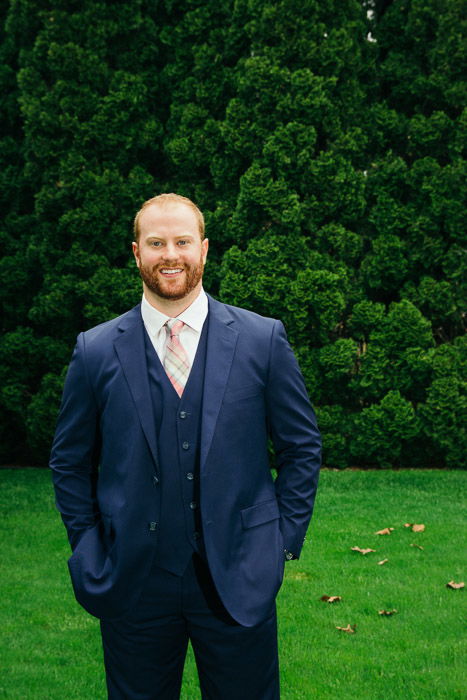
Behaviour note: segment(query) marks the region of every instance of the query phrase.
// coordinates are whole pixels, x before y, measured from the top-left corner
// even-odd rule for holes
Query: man
[[[69,369],[51,457],[56,498],[73,550],[69,567],[77,600],[92,614],[100,618],[109,697],[113,700],[171,700],[179,697],[187,640],[193,645],[203,698],[211,700],[272,700],[279,697],[275,598],[282,581],[284,560],[299,556],[311,514],[317,485],[320,457],[319,433],[300,372],[281,323],[219,302],[205,295],[201,283],[208,250],[203,217],[194,203],[179,195],[165,194],[146,201],[135,218],[134,256],[143,281],[142,303],[122,316],[79,335]],[[277,479],[271,478],[267,438],[271,437],[276,455]]]

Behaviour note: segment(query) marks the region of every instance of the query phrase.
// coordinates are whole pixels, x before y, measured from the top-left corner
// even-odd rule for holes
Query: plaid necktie
[[[179,339],[179,335],[184,325],[184,322],[176,319],[170,319],[166,322],[167,336],[164,361],[163,364],[168,377],[175,389],[178,395],[181,397],[190,372],[190,364],[188,356]]]

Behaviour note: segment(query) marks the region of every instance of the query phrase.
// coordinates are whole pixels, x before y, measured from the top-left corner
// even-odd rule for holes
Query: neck
[[[188,295],[180,299],[168,299],[160,297],[153,292],[143,283],[143,287],[144,295],[149,304],[165,315],[171,318],[175,318],[188,308],[198,297],[202,288],[201,283],[194,288]]]

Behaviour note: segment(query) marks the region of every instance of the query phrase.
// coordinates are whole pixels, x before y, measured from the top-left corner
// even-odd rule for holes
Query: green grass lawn
[[[301,559],[286,565],[286,577],[278,599],[282,689],[282,700],[306,699],[433,700],[440,698],[467,698],[465,650],[465,590],[449,590],[445,583],[465,580],[465,472],[407,471],[323,471],[313,521]],[[55,510],[48,470],[0,470],[1,587],[0,624],[1,645],[0,696],[20,700],[98,700],[106,698],[98,621],[86,614],[74,601],[66,564],[69,553],[64,529]],[[182,696],[183,700],[199,700],[192,654],[188,655]],[[403,526],[405,522],[425,524],[425,531],[418,534]],[[331,604],[320,601],[322,595],[341,595],[342,601]],[[377,550],[366,555],[351,551],[352,545]],[[349,624],[357,626],[354,635],[336,630]],[[386,527],[395,528],[390,535],[377,536],[374,532]],[[392,617],[379,616],[381,609],[398,611]]]

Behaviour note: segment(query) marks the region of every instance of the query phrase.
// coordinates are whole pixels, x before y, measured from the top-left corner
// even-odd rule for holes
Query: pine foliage
[[[1,462],[46,462],[59,402],[64,374],[77,333],[127,310],[140,300],[140,282],[130,255],[132,217],[144,199],[165,190],[192,197],[206,214],[210,251],[205,287],[218,298],[283,320],[302,368],[323,434],[327,467],[461,467],[466,450],[465,235],[465,20],[461,0],[307,0],[117,0],[9,0],[0,11],[1,32],[0,179],[2,336],[0,340]]]

